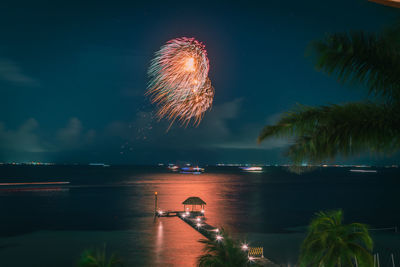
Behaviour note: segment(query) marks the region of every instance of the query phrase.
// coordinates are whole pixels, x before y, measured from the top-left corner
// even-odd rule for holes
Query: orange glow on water
[[[154,174],[143,177],[143,180],[132,182],[136,184],[140,184],[149,195],[146,199],[146,205],[150,212],[154,212],[154,192],[157,191],[158,209],[164,211],[184,211],[183,201],[192,196],[197,196],[206,202],[205,209],[205,214],[207,219],[207,223],[216,227],[223,226],[227,226],[234,227],[236,218],[231,216],[226,216],[227,210],[231,210],[231,202],[226,200],[227,195],[237,194],[236,189],[231,185],[236,183],[241,184],[240,177],[233,174],[227,175],[218,174],[218,177],[210,173],[204,173],[200,175],[172,173],[164,173],[162,174]],[[174,218],[165,218],[165,220],[175,221],[180,219]],[[187,217],[190,211],[187,206]],[[236,211],[230,211],[229,213],[236,214]]]
[[[196,262],[197,258],[201,253],[203,246],[197,241],[204,237],[180,219],[176,217],[169,218],[165,217],[162,218],[158,218],[154,224],[155,230],[154,234],[155,250],[154,261],[151,260],[152,266],[196,266]]]
[[[227,175],[218,174],[218,177],[210,173],[204,173],[200,175],[171,173],[149,174],[138,181],[130,182],[140,187],[148,195],[144,198],[143,207],[152,215],[154,211],[154,192],[158,192],[157,198],[159,210],[184,211],[184,207],[182,202],[191,196],[195,196],[199,197],[206,202],[205,211],[205,219],[201,219],[195,223],[198,228],[203,227],[203,221],[215,227],[224,226],[234,231],[236,217],[235,212],[227,217],[227,211],[231,206],[232,201],[226,201],[226,195],[230,195],[235,194],[235,189],[231,187],[235,182],[240,183],[239,177],[233,174]],[[150,263],[159,266],[165,265],[176,266],[196,266],[197,257],[202,253],[203,245],[197,241],[205,238],[197,231],[177,217],[157,217],[154,223],[152,218],[150,219],[153,224],[153,231],[152,244],[149,245],[154,247],[155,254]],[[187,210],[185,214],[189,215],[191,211]]]

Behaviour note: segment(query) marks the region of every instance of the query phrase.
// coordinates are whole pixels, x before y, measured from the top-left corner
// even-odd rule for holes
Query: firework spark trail
[[[160,107],[157,113],[157,117],[164,117],[173,122],[177,119],[181,121],[183,125],[188,125],[193,117],[194,122],[193,123],[194,125],[198,125],[202,119],[205,111],[206,111],[211,107],[214,95],[214,89],[211,84],[211,82],[207,77],[206,83],[195,93],[190,94],[185,100],[176,101],[172,101]]]
[[[156,103],[158,107],[157,117],[161,118],[165,118],[172,121],[170,127],[176,119],[181,121],[182,125],[188,125],[193,118],[194,125],[198,125],[202,119],[205,111],[209,109],[212,105],[214,90],[208,77],[209,63],[204,45],[193,38],[188,38],[184,37],[171,40],[158,51],[155,53],[155,57],[151,62],[148,73],[150,80],[147,94],[151,96],[152,103]]]

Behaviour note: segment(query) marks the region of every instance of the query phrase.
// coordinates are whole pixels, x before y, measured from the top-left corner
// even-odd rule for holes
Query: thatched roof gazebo
[[[190,209],[185,206],[191,206],[191,211],[204,211],[204,207],[206,204],[207,203],[200,198],[198,197],[190,197],[181,203],[184,205],[184,211],[188,211]],[[198,209],[199,207],[200,209],[200,210]]]

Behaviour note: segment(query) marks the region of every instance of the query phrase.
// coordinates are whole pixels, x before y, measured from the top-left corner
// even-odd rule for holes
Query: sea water
[[[9,190],[3,186],[0,191],[0,267],[23,266],[75,266],[81,253],[86,249],[105,249],[110,254],[115,252],[127,266],[194,266],[203,246],[197,241],[203,237],[177,217],[154,219],[154,192],[158,192],[158,208],[165,210],[183,210],[182,202],[189,196],[198,196],[207,203],[205,213],[208,224],[228,229],[234,236],[254,246],[264,246],[264,256],[280,264],[289,265],[296,264],[300,245],[305,235],[305,229],[315,212],[323,210],[343,209],[346,223],[359,222],[368,224],[371,229],[400,227],[400,170],[396,168],[377,168],[377,173],[356,173],[347,168],[319,168],[301,175],[288,172],[285,167],[264,167],[262,172],[257,173],[245,172],[235,167],[219,167],[205,166],[205,173],[198,175],[170,172],[166,167],[138,166],[0,166],[0,183],[13,182],[43,182],[66,181],[70,184],[44,190]],[[393,229],[371,231],[375,242],[375,252],[381,253],[381,264],[393,253],[396,257],[400,256],[400,234]]]

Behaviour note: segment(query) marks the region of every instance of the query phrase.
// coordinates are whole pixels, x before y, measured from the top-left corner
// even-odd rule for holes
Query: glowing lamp
[[[201,209],[201,213],[204,214],[205,212],[204,208],[202,211]]]

